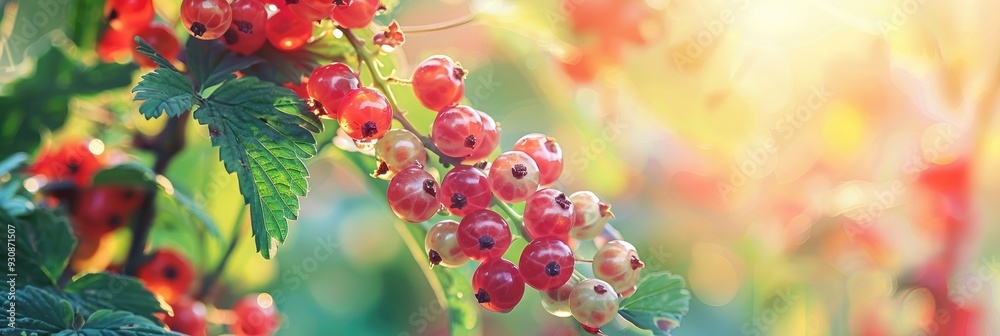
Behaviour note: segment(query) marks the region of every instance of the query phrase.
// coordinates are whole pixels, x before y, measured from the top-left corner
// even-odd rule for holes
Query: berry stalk
[[[518,236],[524,239],[530,243],[531,239],[526,233],[524,226],[524,221],[522,216],[508,204],[504,202],[499,199],[494,195],[494,202],[497,207],[510,219],[509,225],[513,227],[516,231]]]

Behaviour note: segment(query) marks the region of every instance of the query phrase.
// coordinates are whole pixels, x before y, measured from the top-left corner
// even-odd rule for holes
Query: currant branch
[[[497,198],[494,194],[493,199],[495,206],[507,215],[510,220],[509,226],[513,227],[517,232],[519,236],[529,242],[532,240],[526,233],[524,226],[523,216],[521,215],[508,204]]]
[[[195,297],[200,301],[204,301],[213,292],[215,285],[221,276],[241,237],[243,231],[242,229],[248,206],[241,204],[234,224],[231,241],[226,251],[217,265],[212,272],[204,277],[202,282],[202,286]]]

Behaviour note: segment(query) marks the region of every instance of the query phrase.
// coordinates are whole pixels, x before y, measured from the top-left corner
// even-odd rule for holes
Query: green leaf
[[[652,331],[654,335],[669,335],[670,330],[679,326],[682,319],[688,312],[690,300],[690,293],[685,287],[685,282],[682,277],[668,272],[649,273],[639,281],[635,293],[621,302],[619,313],[623,317],[640,328]]]
[[[149,168],[141,164],[129,162],[101,170],[94,175],[92,184],[95,186],[124,186],[148,189],[156,186],[155,173]]]
[[[105,25],[104,0],[77,0],[71,2],[72,7],[71,14],[67,18],[67,24],[70,28],[68,35],[78,48],[84,50],[89,50],[93,49],[101,34],[101,31]]]
[[[57,335],[107,336],[107,335],[135,336],[160,335],[181,335],[181,334],[168,331],[158,326],[143,318],[126,311],[98,310],[89,316],[81,327],[74,332],[70,331],[65,331]]]
[[[191,224],[195,224],[196,228],[202,232],[206,232],[218,240],[221,236],[217,226],[212,217],[208,215],[203,207],[198,204],[189,196],[180,190],[175,188],[172,194],[164,193],[165,197],[174,208],[180,212],[186,215],[191,219],[183,222]]]
[[[303,127],[300,117],[282,112],[293,109],[305,114],[305,107],[290,90],[260,80],[254,77],[245,77],[225,82],[205,101],[203,106],[194,112],[194,117],[200,124],[208,126],[212,144],[220,148],[220,158],[228,172],[237,174],[241,193],[246,204],[250,205],[252,227],[258,252],[268,259],[273,255],[274,244],[283,242],[287,236],[287,220],[296,220],[299,207],[298,197],[306,195],[308,173],[302,160],[316,154],[315,140],[307,128]]]
[[[194,88],[185,76],[172,69],[162,67],[142,76],[140,83],[131,91],[135,94],[134,101],[143,101],[138,110],[148,119],[157,118],[165,112],[172,117],[177,117],[193,107],[196,99]]]
[[[261,58],[254,56],[243,56],[233,53],[218,40],[205,40],[194,38],[189,38],[186,44],[187,64],[196,81],[203,90],[227,80],[236,78],[235,72],[243,70],[255,64],[263,62]]]
[[[19,285],[54,285],[65,268],[71,255],[77,244],[69,223],[64,217],[56,216],[49,210],[40,208],[26,215],[17,217],[13,223],[16,234],[15,247],[18,252],[16,269],[9,272],[18,274]]]
[[[179,73],[180,72],[177,68],[173,66],[171,62],[161,55],[150,45],[144,40],[140,37],[136,36],[134,39],[137,45],[136,48],[137,52],[148,57],[161,68],[165,68]]]
[[[343,62],[347,60],[349,55],[353,54],[353,49],[346,40],[333,37],[331,33],[325,38],[315,41],[300,49],[292,51],[279,50],[267,43],[253,55],[263,60],[247,69],[244,73],[255,76],[263,80],[278,83],[291,83],[299,86],[302,77],[308,77],[314,69],[322,63],[335,62]]]
[[[13,300],[14,306],[15,327],[11,329],[3,329],[16,333],[21,332],[30,335],[38,334],[47,335],[72,328],[75,314],[71,303],[54,295],[50,292],[33,286],[28,286],[17,291]],[[5,318],[10,316],[11,298],[7,295],[2,295],[0,310]],[[4,325],[9,327],[8,321],[4,321]],[[4,332],[4,336],[11,333]]]
[[[94,313],[103,309],[121,310],[128,311],[159,325],[161,321],[153,314],[166,312],[154,295],[140,282],[135,278],[104,273],[91,273],[78,278],[64,288],[63,297],[73,303],[83,314]]]
[[[2,161],[0,161],[0,176],[11,172],[14,170],[24,166],[29,158],[28,155],[22,152],[19,152],[11,155]]]

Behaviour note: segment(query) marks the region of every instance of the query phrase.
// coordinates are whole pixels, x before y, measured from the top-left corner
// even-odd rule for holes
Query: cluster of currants
[[[562,317],[573,316],[589,331],[596,333],[617,314],[619,295],[626,297],[633,293],[643,265],[632,244],[619,240],[604,243],[592,261],[596,279],[585,279],[574,271],[577,260],[570,242],[593,239],[601,233],[612,214],[608,205],[592,192],[584,191],[568,195],[549,187],[558,179],[563,169],[563,154],[556,140],[542,134],[529,134],[517,141],[513,148],[490,161],[490,157],[499,144],[501,128],[488,114],[458,103],[463,96],[466,71],[447,56],[432,56],[418,65],[409,81],[419,102],[428,109],[437,112],[428,138],[404,129],[391,129],[394,113],[384,94],[376,89],[361,87],[356,73],[346,64],[334,63],[319,67],[310,75],[307,90],[313,105],[327,117],[337,119],[343,132],[359,143],[372,143],[378,163],[375,177],[390,178],[387,193],[388,205],[400,219],[415,223],[424,222],[439,213],[457,216],[460,220],[443,220],[430,227],[425,243],[430,264],[456,268],[472,260],[481,262],[472,279],[473,295],[483,308],[497,312],[509,312],[521,301],[526,284],[544,293],[543,304],[550,313]],[[514,238],[510,225],[523,225],[524,235],[530,242],[524,249],[518,264],[502,258]],[[439,181],[425,170],[428,149],[456,165]],[[509,204],[525,202],[523,217],[513,213],[512,223],[490,208],[495,202],[509,209]]]
[[[96,51],[101,59],[106,62],[111,62],[131,53],[134,63],[145,68],[157,67],[149,57],[137,53],[134,37],[138,36],[157,48],[160,53],[170,59],[175,60],[181,48],[180,43],[172,27],[164,22],[154,20],[155,13],[153,0],[108,0],[105,4],[104,14],[107,25],[104,29],[96,47]]]

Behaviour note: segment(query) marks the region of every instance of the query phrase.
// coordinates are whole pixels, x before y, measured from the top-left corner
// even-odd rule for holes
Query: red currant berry
[[[541,302],[544,309],[551,314],[558,317],[567,317],[572,316],[569,306],[569,298],[573,288],[581,281],[576,278],[571,276],[567,282],[556,288],[539,292],[540,294]]]
[[[523,216],[525,229],[532,239],[538,239],[549,237],[562,240],[566,239],[573,225],[573,204],[563,192],[553,189],[542,189],[532,194],[526,201]]]
[[[144,198],[142,192],[128,188],[117,188],[104,187],[85,190],[78,200],[71,215],[80,235],[91,237],[99,237],[123,227],[128,224],[134,211],[138,208]]]
[[[289,10],[285,9],[279,11],[270,17],[266,26],[266,35],[267,39],[275,48],[287,51],[296,50],[304,46],[312,36],[313,29],[313,25],[311,21],[306,21],[301,19]]]
[[[479,112],[467,106],[460,105],[455,107],[446,108],[437,115],[433,123],[431,133],[431,139],[441,152],[448,156],[462,158],[469,156],[479,144],[483,136],[483,123]]]
[[[172,303],[179,298],[188,292],[194,280],[194,271],[191,264],[184,256],[177,252],[170,250],[159,250],[152,255],[148,260],[137,269],[136,276],[151,291],[162,296],[168,303]]]
[[[461,220],[457,232],[459,245],[464,253],[471,259],[478,261],[484,261],[493,258],[498,258],[506,252],[510,245],[512,239],[509,227],[506,222],[500,215],[493,211],[484,209],[470,213]]]
[[[267,14],[264,2],[257,0],[236,0],[231,4],[232,12],[232,22],[230,26],[223,36],[223,41],[228,48],[235,53],[242,55],[249,55],[257,51],[264,45],[267,40],[266,34]]]
[[[337,4],[333,11],[332,18],[339,26],[350,29],[357,29],[364,28],[370,24],[374,18],[381,5],[379,0],[352,0],[348,1],[341,1],[345,4]]]
[[[442,180],[441,187],[438,197],[439,201],[454,215],[459,216],[463,216],[473,211],[488,208],[492,200],[492,194],[489,187],[488,179],[484,173],[476,168],[465,166],[460,166],[453,169],[446,174]]]
[[[548,238],[546,239],[537,239],[530,242],[523,250],[518,264],[526,283],[533,288],[542,291],[558,288],[567,282],[573,273],[575,261],[573,253],[567,244],[560,240]]]
[[[613,240],[603,245],[595,255],[592,264],[594,274],[596,278],[606,281],[614,287],[615,291],[620,293],[623,297],[627,297],[634,293],[636,284],[639,279],[641,270],[645,264],[639,259],[637,251],[633,245],[623,240]]]
[[[475,297],[482,307],[491,311],[503,313],[509,312],[519,303],[523,296],[525,287],[523,278],[517,267],[510,261],[500,258],[495,258],[481,264],[476,270],[473,276],[472,285]]]
[[[129,54],[134,48],[134,32],[124,32],[112,29],[106,29],[97,43],[95,50],[103,62],[114,62],[124,56]]]
[[[110,0],[105,2],[104,15],[111,29],[131,35],[140,30],[146,27],[153,21],[154,15],[154,8],[152,0]]]
[[[517,203],[525,201],[531,195],[536,192],[538,188],[539,170],[533,159],[523,152],[515,151],[510,151],[502,154],[493,161],[488,178],[492,192],[501,200],[508,203]]]
[[[158,53],[166,59],[172,62],[177,60],[177,56],[180,49],[180,43],[178,39],[174,34],[173,28],[166,24],[161,22],[156,22],[139,32],[137,36],[141,38],[152,47]],[[133,47],[132,49],[133,61],[141,67],[150,68],[154,68],[158,65],[148,57],[141,54]]]
[[[592,333],[613,320],[618,310],[618,295],[611,286],[607,282],[597,279],[586,279],[577,284],[570,293],[569,302],[571,312],[575,319],[583,325],[587,331]]]
[[[570,195],[570,199],[574,206],[574,225],[570,233],[571,237],[582,240],[591,240],[598,236],[603,230],[609,219],[614,218],[614,214],[610,211],[611,206],[601,201],[597,195],[590,191],[580,191]]]
[[[183,0],[180,9],[181,20],[184,26],[192,36],[200,39],[211,40],[220,37],[227,31],[230,26],[232,18],[232,8],[226,0]]]
[[[391,126],[392,118],[392,111],[387,99],[379,90],[364,87],[349,92],[343,98],[338,108],[340,114],[339,121],[340,127],[352,138],[359,141],[368,141],[382,138]]]
[[[440,111],[445,108],[456,105],[464,93],[464,79],[467,72],[459,66],[448,56],[436,55],[428,58],[420,63],[415,70],[412,77],[413,91],[422,105],[433,111]]]
[[[252,294],[243,297],[234,304],[233,308],[236,318],[232,323],[229,330],[236,335],[256,336],[265,335],[272,335],[278,328],[280,323],[278,313],[271,296],[267,294]]]
[[[173,312],[173,316],[166,316],[163,320],[165,324],[169,327],[171,331],[193,336],[202,336],[206,335],[206,319],[205,321],[206,310],[205,306],[200,302],[192,299],[186,296],[181,296],[175,303],[171,304]]]
[[[560,176],[563,169],[563,155],[560,147],[555,139],[546,136],[542,134],[535,133],[527,135],[518,140],[513,147],[513,150],[521,151],[532,157],[538,166],[540,173],[539,183],[543,186],[548,186],[555,182]]]
[[[311,22],[321,20],[331,15],[335,6],[336,6],[335,1],[329,0],[284,0],[287,7],[302,20]]]
[[[469,154],[462,162],[471,165],[488,159],[493,152],[499,145],[500,135],[501,129],[492,117],[485,113],[477,110],[482,121],[483,129],[482,137],[477,139],[477,143],[471,154]]]
[[[429,261],[432,266],[437,265],[452,268],[462,266],[470,260],[468,256],[463,252],[459,244],[458,233],[459,223],[453,220],[444,220],[437,223],[430,228],[425,238],[425,247],[427,251]]]
[[[393,177],[388,186],[387,197],[390,208],[399,218],[407,221],[417,223],[425,221],[430,218],[442,208],[437,196],[439,185],[432,176],[420,167],[413,166],[400,172]]]
[[[93,175],[104,165],[103,160],[90,151],[89,142],[81,141],[70,141],[57,148],[47,148],[41,152],[36,161],[28,170],[30,173],[43,176],[50,182],[55,181],[70,181],[79,187],[90,186]]]
[[[404,169],[411,166],[417,166],[422,167],[426,164],[427,157],[425,149],[422,143],[418,137],[407,130],[401,129],[392,129],[387,132],[384,137],[377,142],[375,146],[375,151],[381,171],[383,165],[387,172],[379,171],[375,173],[391,173],[395,174]]]
[[[348,93],[360,87],[360,80],[350,67],[342,63],[336,62],[316,68],[309,77],[309,96],[318,101],[326,112],[327,116],[334,119],[339,119],[339,107],[342,100]]]

